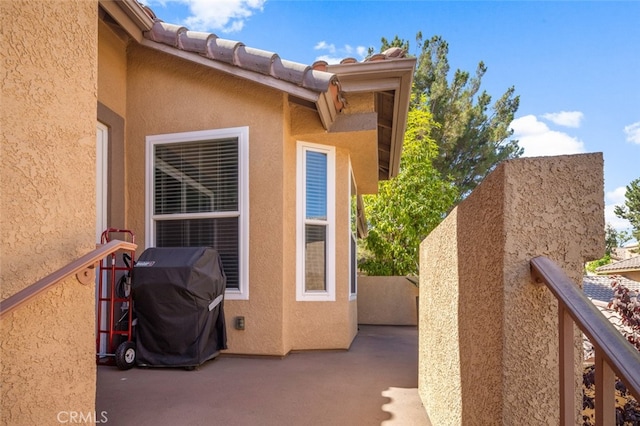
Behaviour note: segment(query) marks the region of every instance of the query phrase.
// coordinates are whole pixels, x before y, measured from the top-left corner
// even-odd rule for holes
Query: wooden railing
[[[558,300],[559,335],[560,339],[559,345],[560,351],[559,361],[560,379],[560,411],[562,425],[573,425],[575,421],[575,408],[576,396],[574,355],[575,345],[573,323],[590,339],[595,351],[596,389],[595,407],[596,425],[616,425],[615,394],[615,376],[622,380],[636,400],[640,401],[640,353],[635,349],[572,281],[567,276],[562,269],[547,257],[536,257],[530,261],[532,277],[539,283],[544,283]]]
[[[0,302],[0,318],[35,296],[69,277],[75,275],[78,281],[84,285],[94,282],[95,278],[95,267],[103,258],[119,250],[135,250],[138,246],[132,242],[128,242],[117,240],[112,240],[81,257],[74,261],[6,299]]]

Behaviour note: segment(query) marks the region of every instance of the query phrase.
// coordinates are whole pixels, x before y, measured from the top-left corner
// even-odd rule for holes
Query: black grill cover
[[[226,348],[226,333],[223,308],[223,300],[226,284],[226,278],[218,252],[210,247],[187,247],[183,248],[150,248],[144,251],[137,261],[132,273],[132,293],[135,313],[137,318],[136,333],[136,363],[141,366],[195,367],[218,355],[219,351]]]

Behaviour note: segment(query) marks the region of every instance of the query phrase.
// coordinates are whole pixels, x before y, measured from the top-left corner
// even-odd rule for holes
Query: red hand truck
[[[101,260],[99,267],[97,302],[96,360],[98,364],[115,364],[120,369],[126,370],[132,368],[135,364],[136,352],[135,343],[133,339],[133,307],[131,293],[131,274],[135,261],[135,250],[120,250]],[[112,240],[114,234],[120,234],[121,238],[135,244],[135,237],[132,231],[122,229],[108,228],[101,234],[101,244],[105,244]],[[118,255],[122,256],[119,260]]]

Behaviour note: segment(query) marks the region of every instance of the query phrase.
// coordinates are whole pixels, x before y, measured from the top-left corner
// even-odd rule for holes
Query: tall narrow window
[[[215,248],[220,254],[227,279],[226,298],[248,299],[247,275],[248,271],[248,184],[247,159],[248,128],[229,129],[151,136],[147,137],[147,247],[184,247],[207,246]]]
[[[305,143],[299,143],[298,148],[298,235],[297,300],[335,301],[335,246],[334,239],[335,217],[335,148]]]

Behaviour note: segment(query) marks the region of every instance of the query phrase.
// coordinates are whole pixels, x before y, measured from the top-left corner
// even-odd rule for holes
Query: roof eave
[[[143,31],[149,31],[153,27],[154,21],[140,4],[135,0],[121,0],[117,2],[121,8],[138,27]]]
[[[99,0],[99,4],[132,38],[139,42],[143,40],[143,33],[150,30],[153,26],[154,21],[148,14],[142,6],[134,0]]]
[[[623,269],[610,269],[602,270],[598,271],[597,268],[595,272],[598,275],[602,276],[607,275],[614,275],[622,273],[636,272],[640,272],[640,268],[627,268]]]
[[[416,58],[402,58],[398,59],[355,63],[329,65],[326,70],[336,74],[340,82],[342,91],[346,93],[367,92],[376,92],[393,90],[395,94],[394,99],[394,107],[392,129],[392,138],[390,146],[389,178],[396,176],[399,172],[400,160],[407,121],[411,91],[416,62]]]
[[[157,42],[144,38],[140,43],[141,45],[194,63],[248,80],[282,91],[288,94],[305,100],[314,103],[316,106],[322,122],[325,127],[330,126],[336,115],[336,109],[329,90],[323,92],[302,87],[293,83],[278,79],[271,76],[248,70],[226,63],[219,61],[214,61],[197,53],[181,50],[165,44]]]

